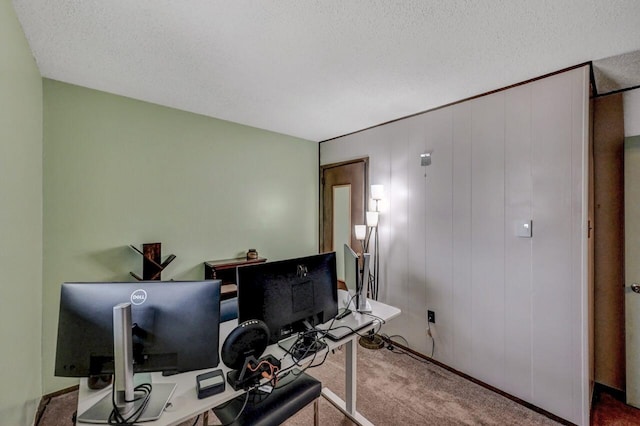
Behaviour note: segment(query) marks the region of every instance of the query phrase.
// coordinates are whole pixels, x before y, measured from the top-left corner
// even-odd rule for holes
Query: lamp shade
[[[366,235],[366,225],[356,225],[354,226],[355,236],[356,240],[362,241],[365,239]]]
[[[383,185],[377,184],[373,185],[371,185],[370,194],[371,194],[371,198],[375,200],[381,200],[383,197],[384,189]]]
[[[371,227],[375,227],[379,225],[378,224],[379,215],[377,211],[367,211],[366,214],[366,222],[367,226]]]

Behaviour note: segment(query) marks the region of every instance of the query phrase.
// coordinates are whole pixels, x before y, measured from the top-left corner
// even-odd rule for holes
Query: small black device
[[[269,343],[269,331],[265,323],[259,320],[248,320],[240,324],[228,334],[222,346],[221,355],[224,364],[228,367],[234,370],[238,370],[242,369],[250,357],[257,359],[263,354]]]
[[[234,390],[244,389],[258,384],[263,377],[272,377],[274,372],[280,368],[280,362],[274,357],[270,355],[260,358],[268,345],[269,339],[269,329],[262,320],[248,320],[238,325],[226,338],[221,351],[221,357],[225,365],[233,370],[227,372],[227,381]]]
[[[225,379],[222,370],[218,369],[213,371],[197,375],[196,378],[196,386],[198,399],[202,399],[222,392],[225,390]]]

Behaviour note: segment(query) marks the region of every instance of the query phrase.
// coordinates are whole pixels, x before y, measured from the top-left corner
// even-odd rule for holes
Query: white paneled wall
[[[504,213],[505,197],[505,163],[504,118],[505,112],[504,91],[493,95],[481,98],[472,103],[471,132],[472,132],[471,153],[471,230],[468,242],[471,246],[471,273],[472,283],[470,295],[471,301],[471,321],[468,325],[472,332],[471,349],[474,360],[472,373],[481,380],[493,384],[499,388],[504,388],[505,340],[506,323],[505,318],[505,217]]]
[[[512,238],[517,221],[533,219],[532,208],[532,166],[531,145],[533,137],[532,133],[531,110],[533,91],[531,85],[515,87],[505,93],[505,220],[504,224],[505,234],[510,237],[505,239],[505,354],[505,376],[510,379],[505,381],[504,390],[523,399],[531,400],[532,378],[532,321],[534,317],[532,311],[532,239],[524,238]],[[536,218],[534,229],[536,239],[538,222]]]
[[[435,310],[435,359],[577,424],[588,424],[588,403],[586,277],[586,159],[588,135],[588,71],[586,67],[322,143],[319,151],[322,165],[366,156],[370,157],[370,182],[384,184],[386,193],[380,218],[381,300],[402,308],[403,315],[386,326],[385,333],[402,335],[414,349],[430,355],[433,341],[426,335],[426,310]],[[516,237],[516,223],[533,220],[533,238]],[[432,151],[432,165],[421,168],[419,154]]]

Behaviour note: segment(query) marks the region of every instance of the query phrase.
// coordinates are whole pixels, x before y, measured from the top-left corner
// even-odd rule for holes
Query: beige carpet
[[[375,351],[358,348],[358,383],[357,406],[361,413],[376,425],[558,425],[554,421],[521,405],[430,363],[384,349]],[[344,354],[340,350],[328,357],[323,366],[306,370],[339,396],[344,397]],[[52,399],[45,410],[39,425],[44,426],[71,425],[71,417],[75,408],[77,394],[73,392]],[[320,424],[325,425],[352,425],[337,409],[321,397],[320,402]],[[309,405],[284,424],[288,426],[308,425],[312,424],[313,409]],[[211,414],[209,423],[219,424]],[[184,422],[181,426],[191,426],[193,421]],[[202,424],[201,419],[196,424]]]
[[[558,425],[554,421],[525,407],[435,365],[384,349],[375,351],[358,348],[358,387],[357,402],[358,410],[373,423],[379,425]],[[338,351],[330,356],[324,366],[306,371],[320,380],[339,396],[344,397],[344,355]],[[339,412],[325,400],[321,399],[320,421],[324,425],[351,425]],[[313,410],[309,407],[286,422],[288,426],[311,424]]]

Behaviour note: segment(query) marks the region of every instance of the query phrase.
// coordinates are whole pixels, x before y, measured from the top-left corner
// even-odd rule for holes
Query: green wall
[[[0,0],[0,272],[0,379],[0,423],[8,425],[31,424],[42,392],[41,377],[41,335],[42,267],[42,80],[10,0]]]
[[[44,79],[44,199],[43,376],[45,393],[69,386],[75,381],[53,377],[60,283],[67,281],[132,280],[129,271],[142,274],[142,259],[127,245],[161,241],[163,257],[173,252],[178,258],[163,272],[162,279],[190,280],[203,278],[203,261],[236,257],[255,247],[260,255],[272,260],[316,253],[318,245],[318,148],[317,143]]]

